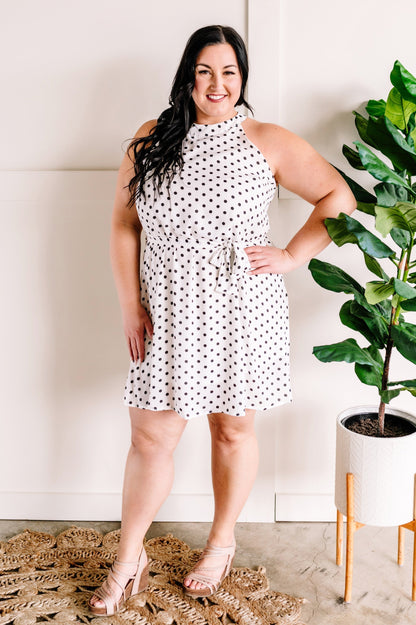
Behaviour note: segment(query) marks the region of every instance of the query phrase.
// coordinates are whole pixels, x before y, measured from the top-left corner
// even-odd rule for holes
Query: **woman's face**
[[[195,82],[192,94],[196,110],[196,123],[208,124],[221,122],[231,118],[235,115],[235,104],[240,99],[242,80],[235,52],[230,43],[209,45],[200,52],[196,60],[195,77]]]

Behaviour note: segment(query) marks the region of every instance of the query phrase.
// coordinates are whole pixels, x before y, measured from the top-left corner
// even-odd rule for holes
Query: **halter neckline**
[[[194,122],[191,126],[189,130],[189,134],[193,136],[200,137],[204,136],[205,137],[213,136],[219,133],[222,133],[227,131],[243,121],[247,117],[238,111],[233,117],[223,121],[211,124],[199,124]]]

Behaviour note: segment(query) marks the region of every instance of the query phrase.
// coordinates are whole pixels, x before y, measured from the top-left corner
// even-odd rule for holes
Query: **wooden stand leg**
[[[401,526],[399,526],[398,531],[398,565],[402,567],[404,560],[404,541],[405,537],[404,528]]]
[[[402,532],[404,535],[404,529],[408,529],[414,533],[413,565],[412,588],[412,601],[416,602],[416,473],[414,479],[414,500],[413,517],[413,521],[410,522],[399,527],[399,554],[398,563],[401,564],[403,563],[403,556],[400,555],[400,536]]]
[[[351,601],[352,589],[353,559],[353,547],[354,525],[354,491],[353,493],[354,482],[353,473],[347,473],[347,537],[346,560],[346,567],[344,602],[348,603]]]
[[[413,566],[412,589],[412,601],[416,601],[416,473],[414,479],[414,489],[413,512],[413,525],[414,539],[413,562]]]
[[[416,528],[414,531],[414,541],[413,562],[413,568],[412,587],[412,601],[416,603]]]
[[[337,509],[337,523],[336,544],[337,542],[336,551],[336,562],[337,566],[342,566],[342,559],[343,537],[343,516],[341,512]]]

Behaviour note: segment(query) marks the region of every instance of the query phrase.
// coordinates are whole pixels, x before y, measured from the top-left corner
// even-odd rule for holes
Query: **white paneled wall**
[[[342,166],[341,145],[355,139],[351,111],[370,97],[385,97],[390,69],[396,57],[415,72],[412,38],[388,26],[390,18],[388,4],[367,0],[334,3],[329,0],[231,0],[197,4],[184,0],[144,3],[131,0],[76,0],[69,4],[45,0],[34,3],[24,0],[2,6],[0,48],[5,62],[0,70],[2,79],[0,164],[1,256],[3,303],[1,310],[1,389],[0,518],[119,519],[124,462],[129,443],[128,413],[121,401],[128,362],[108,253],[110,221],[116,174],[122,155],[122,145],[146,119],[154,118],[166,105],[171,82],[187,38],[197,28],[214,22],[234,26],[248,41],[251,72],[248,96],[258,119],[282,124],[307,139],[330,161]],[[351,365],[322,365],[311,354],[313,345],[347,337],[336,316],[344,298],[321,290],[304,267],[285,277],[290,299],[294,403],[257,414],[257,428],[262,452],[259,476],[240,520],[272,521],[275,517],[280,520],[324,520],[334,518],[333,491],[335,415],[348,404],[376,401],[373,390],[356,383]],[[212,513],[209,434],[205,419],[191,420],[176,452],[176,477],[172,493],[157,518],[180,520],[210,520]],[[269,210],[273,240],[283,246],[307,217],[311,207],[283,190]],[[350,249],[329,248],[321,256],[338,264],[350,258],[359,273],[362,259]],[[416,16],[414,0],[403,0],[401,10],[410,24]],[[412,410],[415,399],[403,398],[396,405]]]

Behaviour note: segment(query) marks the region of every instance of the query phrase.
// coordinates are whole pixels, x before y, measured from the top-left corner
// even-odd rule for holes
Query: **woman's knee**
[[[130,408],[131,428],[131,444],[133,449],[143,454],[166,453],[172,453],[176,447],[180,439],[182,433],[186,425],[186,421],[182,418],[173,410],[157,411],[135,408]]]
[[[237,417],[221,413],[211,413],[208,417],[212,440],[216,444],[225,445],[229,447],[238,446],[251,437],[255,437],[254,420],[255,410],[243,417]]]

